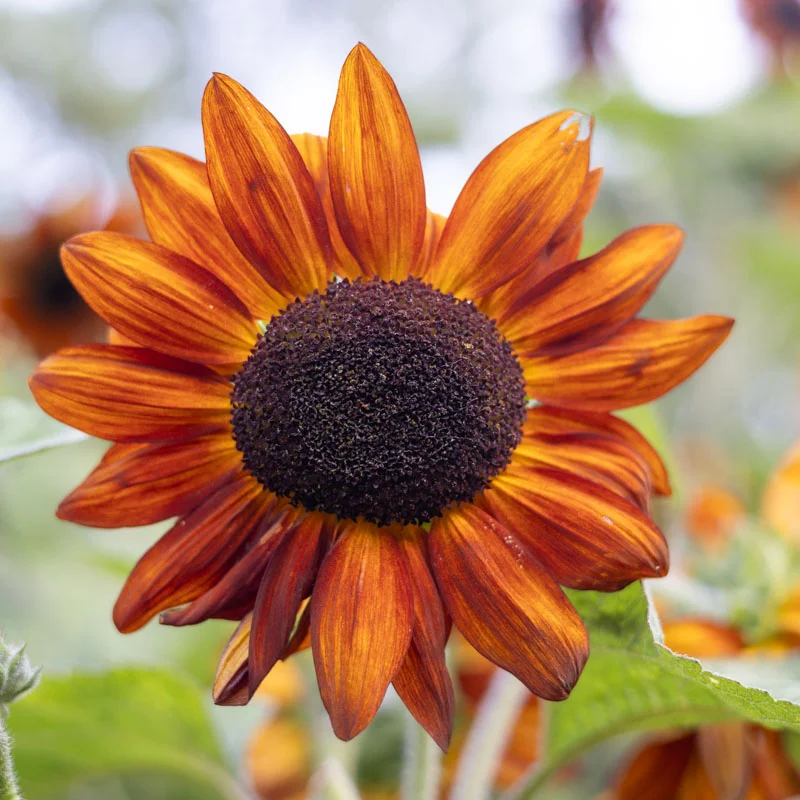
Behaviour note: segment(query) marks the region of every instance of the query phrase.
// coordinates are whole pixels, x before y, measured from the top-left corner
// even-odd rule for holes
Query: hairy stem
[[[0,800],[23,800],[20,791],[15,772],[11,752],[11,741],[5,727],[4,716],[0,707]]]

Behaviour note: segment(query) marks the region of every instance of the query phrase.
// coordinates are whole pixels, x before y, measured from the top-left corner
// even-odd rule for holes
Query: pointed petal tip
[[[594,119],[592,116],[579,111],[572,111],[567,118],[563,121],[559,127],[559,131],[569,131],[575,136],[574,143],[581,142],[589,140],[592,134],[594,126]]]

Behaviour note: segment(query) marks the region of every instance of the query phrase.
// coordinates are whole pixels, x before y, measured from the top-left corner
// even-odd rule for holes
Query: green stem
[[[0,800],[22,800],[22,795],[20,791],[15,772],[11,752],[11,743],[10,738],[5,728],[4,719],[1,707],[0,709]]]
[[[0,463],[19,459],[54,449],[84,441],[89,439],[88,435],[79,431],[69,429],[60,434],[28,444],[10,447],[0,450]]]
[[[433,740],[411,715],[407,714],[405,738],[406,743],[404,758],[402,793],[402,800],[435,800],[438,796],[441,771],[441,752]]]
[[[358,792],[349,774],[339,761],[332,757],[328,757],[321,765],[311,780],[311,797],[315,800],[360,800]]]
[[[471,726],[458,764],[451,796],[451,800],[484,800],[492,795],[492,789],[501,759],[523,706],[530,697],[529,692],[515,677],[499,668],[493,676]]]

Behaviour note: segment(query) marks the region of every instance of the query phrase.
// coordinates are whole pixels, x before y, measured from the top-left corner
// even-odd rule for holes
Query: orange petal
[[[503,324],[503,332],[519,353],[534,354],[573,352],[609,338],[639,312],[677,256],[683,241],[683,234],[677,227],[666,226],[646,226],[628,231],[595,255],[562,268],[518,298]]]
[[[751,746],[749,726],[742,722],[733,722],[702,726],[697,732],[698,751],[703,769],[715,791],[715,797],[733,800],[745,797],[751,778],[751,763],[750,754]]]
[[[517,462],[563,470],[600,484],[613,491],[648,512],[651,504],[651,488],[649,470],[644,460],[624,442],[606,435],[581,432],[572,432],[563,434],[524,435],[520,444],[514,452],[513,457]]]
[[[323,534],[323,514],[312,513],[305,516],[279,543],[264,572],[254,607],[253,626],[250,643],[250,691],[254,692],[267,674],[279,660],[290,639],[300,607],[309,594],[316,578],[320,563],[327,549],[327,542]]]
[[[650,518],[634,505],[605,487],[565,471],[517,465],[512,462],[506,472],[495,479],[479,502],[516,534],[559,584],[573,588],[611,591],[621,588],[639,578],[664,576],[668,570],[668,550],[663,535]]]
[[[429,568],[422,529],[409,529],[398,541],[410,578],[414,599],[414,628],[408,653],[392,683],[401,699],[418,722],[431,736],[443,751],[447,751],[452,731],[455,704],[454,691],[445,661],[445,647],[447,636],[444,611],[440,597]]]
[[[536,695],[552,701],[567,698],[578,678],[588,655],[588,636],[577,613],[556,584],[511,533],[492,517],[471,504],[465,504],[433,521],[428,541],[433,571],[441,594],[456,626],[476,650],[520,680]]]
[[[723,342],[731,330],[733,319],[714,315],[705,315],[682,320],[666,321],[633,320],[600,346],[560,357],[525,358],[524,371],[529,395],[543,402],[597,411],[609,411],[647,403],[665,394],[693,374]]]
[[[350,740],[369,724],[379,707],[389,684],[395,676],[406,654],[411,640],[413,624],[413,601],[406,568],[395,537],[370,523],[357,522],[346,529],[323,562],[313,591],[311,603],[311,626],[312,648],[321,696],[337,737]]]
[[[689,618],[667,622],[663,626],[664,644],[676,653],[697,658],[717,658],[738,655],[744,647],[744,642],[738,630],[733,627],[702,619]]]
[[[604,172],[603,168],[597,168],[588,172],[586,179],[581,189],[580,195],[572,210],[553,235],[547,245],[548,256],[552,256],[574,240],[576,232],[580,231],[586,218],[591,210],[597,197]]]
[[[675,800],[680,797],[679,790],[690,761],[695,752],[695,737],[691,735],[665,742],[657,742],[646,746],[639,751],[626,767],[623,773],[617,781],[614,796],[615,800]]]
[[[248,691],[248,663],[249,643],[252,621],[252,615],[248,614],[242,620],[228,642],[221,656],[213,684],[212,695],[215,704],[227,706],[239,706],[246,705],[251,696]]]
[[[336,101],[330,123],[328,160],[333,203],[341,236],[367,275],[377,275],[384,280],[403,280],[416,265],[423,243],[426,221],[425,189],[419,152],[408,116],[392,79],[377,59],[362,43],[351,51],[342,69]]]
[[[327,138],[310,134],[296,134],[291,137],[302,157],[310,174],[313,178],[322,203],[329,232],[332,249],[332,270],[336,275],[354,280],[363,275],[362,267],[347,247],[339,230],[334,210],[328,171],[328,149]]]
[[[764,521],[782,535],[795,542],[800,542],[800,441],[798,441],[785,456],[770,478],[763,496],[761,512]]]
[[[688,535],[703,547],[718,551],[727,547],[736,528],[747,519],[747,510],[741,498],[735,493],[723,486],[708,484],[701,484],[693,492],[684,516],[684,526]]]
[[[582,411],[541,405],[529,410],[523,427],[523,434],[542,435],[556,435],[583,432],[608,436],[623,441],[637,453],[648,465],[652,487],[657,494],[664,495],[672,494],[666,468],[660,456],[645,438],[634,426],[623,420],[609,414]]]
[[[129,162],[130,171],[141,205],[147,230],[153,242],[182,255],[200,265],[233,290],[255,318],[267,320],[279,311],[285,301],[235,246],[222,222],[209,186],[206,165],[202,162],[180,153],[153,147],[142,147],[131,151]]]
[[[297,521],[299,512],[280,502],[271,505],[267,504],[261,529],[247,551],[204,593],[184,608],[170,611],[161,616],[160,623],[175,626],[181,626],[197,624],[211,618],[238,619],[253,609],[262,577],[269,560],[285,534]]]
[[[428,210],[426,224],[424,240],[421,252],[414,274],[424,276],[427,271],[437,249],[447,218]]]
[[[205,90],[202,112],[209,182],[224,224],[239,250],[255,265],[270,284],[289,299],[304,296],[327,285],[330,260],[330,242],[322,205],[312,178],[290,137],[273,116],[243,87],[227,76],[215,74]]]
[[[258,328],[245,307],[227,286],[193,262],[162,247],[120,233],[101,232],[74,236],[61,249],[65,272],[91,308],[123,335],[146,347],[177,357],[208,364],[227,364],[246,360],[257,338]]]
[[[231,383],[206,367],[166,356],[147,349],[105,345],[88,345],[66,348],[42,361],[28,382],[36,401],[46,413],[67,424],[97,437],[124,442],[186,438],[226,430],[229,424]]]
[[[425,277],[438,289],[468,298],[484,295],[518,275],[535,259],[572,211],[579,197],[587,176],[591,119],[574,111],[564,111],[524,128],[497,147],[481,162],[462,190],[447,221],[432,265]]]
[[[310,632],[311,618],[311,606],[310,602],[306,602],[296,621],[294,630],[286,647],[281,656],[282,659],[287,659],[292,655],[307,649],[311,647],[311,636]]]
[[[231,437],[223,434],[164,444],[152,443],[117,444],[111,447],[98,466],[58,507],[57,517],[79,524],[102,528],[114,528],[150,524],[187,513],[208,495],[242,469],[240,456]]]
[[[578,200],[569,216],[560,226],[537,257],[516,277],[476,300],[476,306],[488,316],[497,320],[498,326],[504,331],[505,320],[513,312],[520,297],[529,296],[533,289],[550,274],[576,260],[579,255],[583,238],[583,221],[594,202],[599,188],[603,170],[596,169],[589,172]]]
[[[243,545],[262,521],[265,509],[264,494],[259,484],[248,475],[243,475],[240,479],[224,486],[212,494],[155,543],[137,563],[127,580],[115,605],[113,618],[118,630],[126,633],[136,630],[162,610],[194,600],[213,586],[225,573]]]

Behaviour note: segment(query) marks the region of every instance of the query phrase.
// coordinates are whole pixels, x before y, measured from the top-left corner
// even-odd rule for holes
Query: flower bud
[[[33,667],[25,653],[26,644],[19,645],[7,644],[0,636],[0,717],[4,717],[7,712],[7,706],[36,686],[39,680],[41,667]]]

